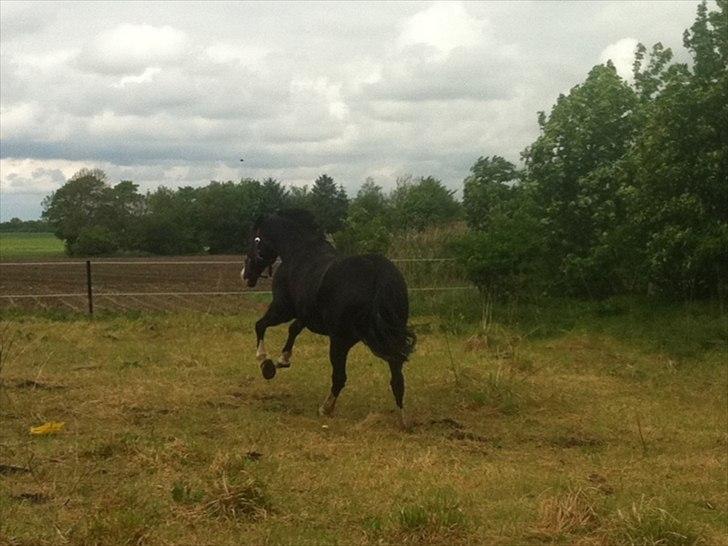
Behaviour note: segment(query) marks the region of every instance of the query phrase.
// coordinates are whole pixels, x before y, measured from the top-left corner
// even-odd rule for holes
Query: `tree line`
[[[246,178],[239,181],[213,182],[201,187],[183,187],[175,190],[163,187],[142,195],[132,181],[123,181],[111,187],[103,170],[81,169],[58,190],[45,199],[43,217],[65,243],[70,255],[101,255],[126,252],[168,255],[201,253],[222,254],[243,252],[250,228],[260,214],[288,208],[302,208],[311,211],[326,232],[332,234],[338,246],[346,252],[386,252],[393,232],[451,223],[458,218],[461,208],[453,193],[434,177],[415,178],[408,176],[399,179],[395,189],[387,194],[369,178],[352,199],[329,175],[322,174],[311,185],[287,187],[273,178],[262,180]]]
[[[352,198],[327,175],[322,175],[309,187],[286,187],[274,179],[213,182],[201,188],[159,189],[142,196],[129,180],[110,187],[103,172],[82,170],[44,202],[44,216],[73,255],[138,250],[158,254],[241,252],[249,226],[258,214],[280,208],[301,207],[312,211],[344,252],[386,251],[394,233],[464,220],[470,229],[447,245],[476,285],[492,293],[548,292],[593,297],[622,293],[659,293],[671,298],[725,295],[728,268],[728,0],[717,0],[715,11],[700,2],[694,24],[683,34],[683,42],[691,57],[691,63],[674,63],[672,51],[657,42],[649,51],[642,43],[636,47],[632,82],[622,79],[611,62],[595,66],[582,82],[557,99],[550,112],[538,112],[539,137],[522,152],[519,166],[495,154],[477,159],[464,182],[461,202],[436,177],[403,177],[389,194],[369,179]]]
[[[51,226],[46,222],[42,220],[22,220],[14,216],[10,221],[0,222],[0,233],[39,233],[48,232],[52,230]]]

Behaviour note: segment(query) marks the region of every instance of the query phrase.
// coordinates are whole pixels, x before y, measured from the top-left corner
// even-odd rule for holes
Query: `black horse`
[[[391,373],[391,387],[404,426],[403,402],[404,388],[403,365],[414,348],[415,336],[407,326],[409,308],[406,284],[399,270],[385,257],[374,254],[344,257],[327,241],[310,212],[292,209],[258,217],[253,227],[241,277],[249,287],[254,287],[258,279],[280,257],[281,262],[273,277],[273,300],[263,317],[256,322],[257,356],[264,378],[273,379],[277,368],[289,368],[294,340],[304,328],[330,337],[330,359],[333,370],[331,391],[319,409],[320,415],[331,415],[338,397],[346,382],[346,361],[349,350],[360,340],[376,355],[388,362]],[[277,365],[268,357],[264,343],[265,329],[292,320],[288,337]]]

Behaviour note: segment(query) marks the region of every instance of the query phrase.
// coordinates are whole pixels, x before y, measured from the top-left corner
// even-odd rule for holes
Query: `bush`
[[[378,253],[386,254],[390,246],[391,236],[382,217],[370,217],[363,211],[355,211],[347,219],[344,229],[333,236],[337,249],[347,254]]]
[[[95,256],[111,254],[119,248],[118,242],[112,232],[107,228],[99,226],[94,226],[82,229],[76,241],[70,245],[69,250],[72,255],[79,256]]]
[[[537,266],[540,246],[540,237],[538,227],[532,217],[518,210],[508,215],[499,215],[491,219],[490,228],[486,231],[474,231],[460,238],[454,245],[456,258],[465,270],[468,279],[481,290],[491,292],[512,292],[521,288]]]
[[[426,177],[413,181],[410,177],[397,180],[397,186],[390,195],[391,213],[391,221],[393,229],[414,229],[420,231],[435,225],[444,225],[454,222],[461,214],[461,204],[453,198],[455,192],[446,188],[441,181],[432,177]]]

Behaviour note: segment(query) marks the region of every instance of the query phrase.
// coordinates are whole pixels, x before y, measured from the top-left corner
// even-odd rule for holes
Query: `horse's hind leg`
[[[296,338],[304,328],[303,323],[297,319],[293,321],[289,327],[288,337],[276,366],[279,368],[287,368],[291,366],[290,360],[294,343]]]
[[[332,337],[330,343],[330,358],[332,366],[332,384],[330,393],[319,408],[319,415],[332,415],[337,398],[344,387],[347,379],[346,372],[346,361],[348,353],[354,343],[344,338],[338,338]]]
[[[399,409],[399,416],[401,428],[407,428],[404,414],[403,403],[405,388],[405,383],[402,369],[404,362],[400,360],[390,360],[389,363],[391,374],[391,378],[390,385],[397,405]]]

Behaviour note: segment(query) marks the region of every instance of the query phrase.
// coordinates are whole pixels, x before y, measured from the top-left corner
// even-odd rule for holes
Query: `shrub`
[[[355,211],[349,215],[343,230],[334,235],[334,241],[338,249],[347,254],[377,253],[386,254],[391,242],[391,236],[382,217],[370,217],[363,211]]]
[[[107,228],[100,226],[87,227],[82,229],[76,241],[70,245],[69,250],[72,255],[81,256],[96,256],[110,254],[116,251],[119,247],[117,240],[113,233]]]

